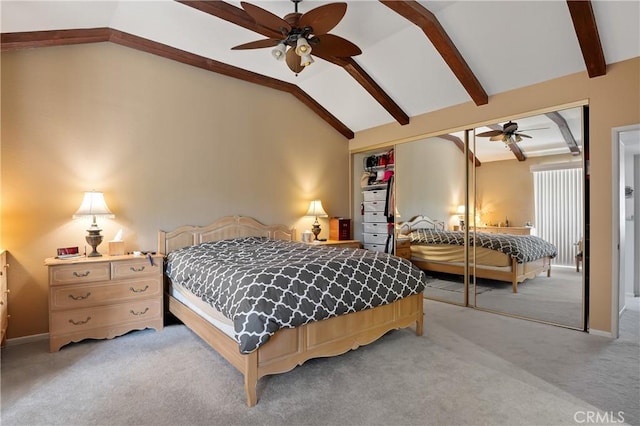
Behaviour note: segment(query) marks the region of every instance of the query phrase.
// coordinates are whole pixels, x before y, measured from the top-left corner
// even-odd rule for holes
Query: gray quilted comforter
[[[552,244],[536,236],[526,235],[516,235],[485,233],[475,233],[475,241],[471,240],[470,244],[502,252],[516,259],[518,263],[524,263],[539,259],[548,256],[551,258],[557,257],[557,248]],[[464,232],[458,231],[443,231],[431,229],[417,229],[409,233],[411,244],[417,244],[434,245],[438,244],[457,245],[464,245]]]
[[[327,246],[315,246],[302,243],[256,237],[246,237],[205,243],[176,250],[168,255],[166,274],[173,282],[177,282],[233,320],[236,337],[241,353],[250,353],[263,344],[280,328],[292,328],[311,322],[387,304],[422,291],[425,285],[425,274],[408,261],[388,254],[360,249],[352,249]]]

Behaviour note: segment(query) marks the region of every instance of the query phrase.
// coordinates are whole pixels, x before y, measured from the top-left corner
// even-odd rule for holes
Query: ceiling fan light
[[[286,52],[286,48],[285,44],[281,42],[271,51],[272,56],[277,60],[284,60]]]
[[[297,38],[295,53],[300,56],[308,55],[311,53],[312,49],[308,42],[307,42],[306,38],[302,37]]]
[[[305,67],[311,65],[314,61],[311,55],[307,54],[304,54],[301,58],[301,60],[300,65]]]

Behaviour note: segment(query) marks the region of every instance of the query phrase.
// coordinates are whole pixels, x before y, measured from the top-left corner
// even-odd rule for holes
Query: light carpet
[[[247,424],[336,425],[480,425],[551,425],[574,424],[578,413],[623,411],[628,424],[638,424],[638,381],[638,341],[614,340],[565,329],[425,300],[425,335],[417,338],[411,329],[393,331],[373,344],[334,358],[312,360],[290,372],[261,379],[258,385],[258,406],[246,408],[241,374],[181,324],[167,327],[161,332],[139,331],[112,340],[90,341],[69,345],[56,353],[48,353],[46,340],[2,349],[1,415],[2,425],[242,425]],[[618,374],[626,366],[627,375]]]

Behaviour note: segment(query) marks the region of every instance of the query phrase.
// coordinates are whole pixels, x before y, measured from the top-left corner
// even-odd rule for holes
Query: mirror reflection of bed
[[[424,293],[426,298],[557,324],[583,330],[583,268],[576,270],[576,257],[583,231],[582,146],[582,107],[577,107],[513,120],[528,137],[514,144],[521,148],[519,156],[504,140],[491,140],[473,135],[501,128],[498,123],[468,131],[470,154],[475,152],[475,166],[469,168],[469,204],[465,204],[466,177],[464,168],[474,160],[473,154],[466,162],[464,150],[465,131],[396,145],[396,204],[400,217],[396,219],[398,232],[402,225],[421,217],[432,220],[426,227],[464,235],[463,228],[468,225],[469,239],[491,233],[498,238],[534,237],[555,246],[558,253],[530,262],[518,262],[516,266],[488,260],[485,249],[463,242],[461,254],[466,244],[470,256],[468,298],[465,300],[464,257],[446,259],[442,251],[426,259],[415,252],[415,234],[400,236],[412,239],[412,261],[428,273],[429,281]]]

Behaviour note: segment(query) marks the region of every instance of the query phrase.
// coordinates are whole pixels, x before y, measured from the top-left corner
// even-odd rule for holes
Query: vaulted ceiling
[[[273,60],[269,49],[230,50],[234,46],[274,35],[268,29],[258,26],[238,1],[9,1],[1,0],[2,51],[34,47],[109,41],[222,74],[290,93],[350,140],[355,132],[393,122],[405,126],[414,116],[465,102],[473,102],[479,106],[490,103],[491,95],[577,72],[587,72],[592,79],[605,74],[608,64],[640,56],[640,2],[634,1],[349,1],[345,16],[331,32],[356,44],[362,51],[361,55],[348,58],[315,58],[315,62],[296,76],[284,63]],[[282,17],[294,11],[294,4],[287,0],[249,2]],[[332,2],[305,0],[297,6],[301,13]]]

